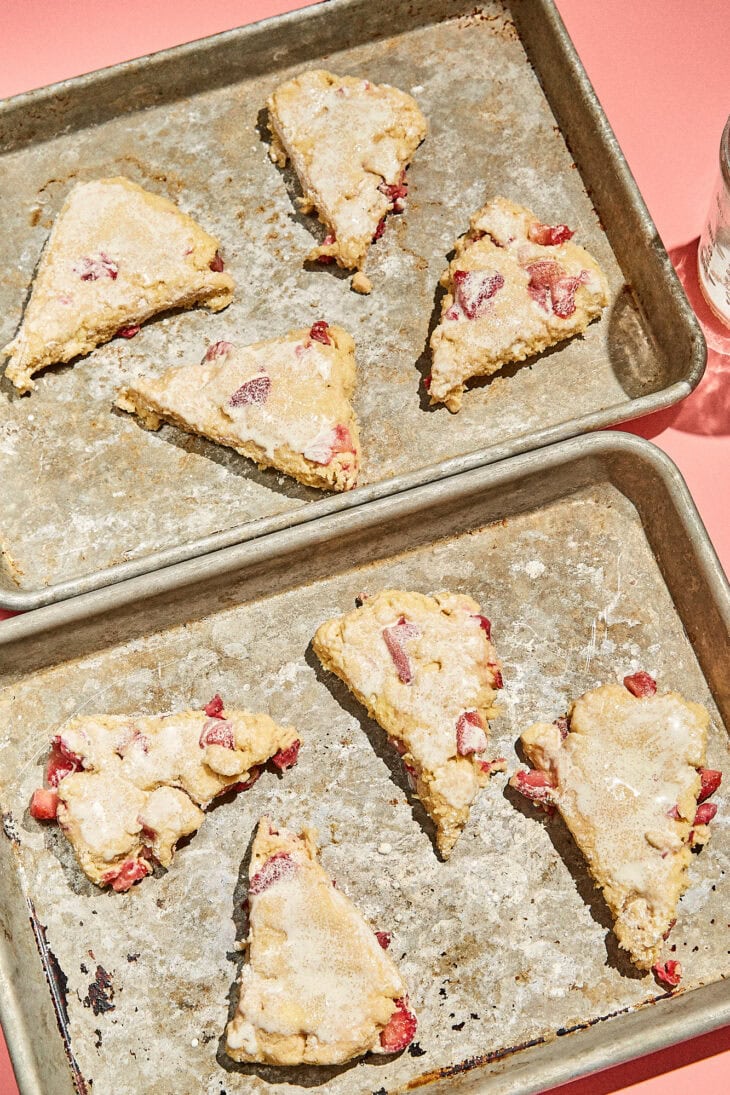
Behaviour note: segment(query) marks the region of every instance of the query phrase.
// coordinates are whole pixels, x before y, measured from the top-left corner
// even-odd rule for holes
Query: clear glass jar
[[[720,173],[711,202],[706,223],[700,239],[698,254],[699,282],[704,296],[711,309],[722,322],[730,327],[730,116],[723,131],[720,147]]]

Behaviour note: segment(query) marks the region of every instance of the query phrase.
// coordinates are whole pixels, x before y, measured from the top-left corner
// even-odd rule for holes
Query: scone
[[[382,235],[386,213],[402,211],[407,189],[405,170],[427,130],[427,123],[414,99],[399,89],[348,76],[338,76],[323,70],[312,70],[279,85],[267,102],[272,140],[270,156],[282,168],[290,158],[304,193],[299,203],[304,212],[315,211],[327,230],[325,241],[308,255],[308,260],[333,260],[345,269],[361,268],[373,239]]]
[[[360,463],[358,424],[350,401],[355,385],[354,341],[343,329],[318,320],[310,329],[296,329],[283,337],[240,347],[225,341],[211,345],[201,364],[170,368],[158,378],[142,378],[118,393],[117,407],[138,414],[147,428],[158,429],[163,421],[231,448],[263,467],[273,467],[307,485],[327,490],[344,491],[355,487]]]
[[[78,183],[69,193],[53,227],[40,260],[28,303],[16,338],[3,349],[10,358],[5,375],[24,393],[37,387],[31,376],[51,364],[68,362],[118,335],[130,338],[150,316],[175,308],[188,308],[201,304],[216,312],[232,302],[233,280],[223,270],[219,241],[201,229],[196,222],[167,199],[147,191],[124,177]]]
[[[435,824],[437,848],[444,859],[449,856],[467,821],[474,798],[495,771],[505,769],[505,760],[487,761],[489,718],[495,715],[496,690],[503,686],[500,666],[491,638],[491,624],[471,597],[444,592],[431,597],[420,593],[386,590],[365,599],[356,610],[321,624],[313,638],[313,648],[325,668],[339,676],[383,729],[401,755],[410,786]]]
[[[72,846],[81,868],[93,883],[123,892],[152,871],[154,862],[169,867],[178,840],[198,830],[204,819],[203,809],[216,797],[233,788],[245,790],[259,778],[261,767],[269,760],[282,771],[296,763],[300,742],[294,730],[277,725],[266,715],[225,709],[218,695],[201,711],[190,710],[162,716],[97,715],[73,718],[53,740],[46,773],[47,787],[35,791],[29,811],[37,819],[56,818]]]
[[[507,363],[520,361],[586,329],[589,323],[600,315],[608,300],[607,279],[596,262],[586,250],[570,242],[573,233],[566,225],[550,226],[541,224],[533,212],[498,196],[471,217],[469,232],[455,243],[455,256],[440,282],[447,291],[443,301],[441,320],[431,336],[432,372],[426,382],[432,404],[444,402],[450,411],[459,411],[466,381],[473,377],[491,375]]]
[[[624,686],[614,683],[593,689],[574,701],[567,715],[551,723],[537,723],[523,733],[520,740],[533,770],[517,772],[510,782],[520,792],[541,805],[558,807],[612,913],[616,938],[638,969],[653,969],[661,980],[677,985],[681,971],[676,962],[659,963],[662,945],[675,921],[678,900],[688,884],[687,875],[691,847],[707,840],[707,825],[716,811],[714,804],[699,805],[719,787],[721,774],[704,768],[709,717],[704,707],[673,692],[657,694],[655,681],[645,672],[624,678]]]
[[[268,817],[262,817],[255,836],[249,870],[249,908],[248,961],[242,970],[237,1011],[226,1031],[226,1053],[235,1060],[288,1066],[341,1064],[366,1053],[386,1054],[401,1051],[413,1040],[418,1022],[408,1005],[407,990],[395,965],[385,951],[391,939],[387,932],[373,932],[355,906],[319,865],[314,834],[308,829],[299,835],[273,826]]]

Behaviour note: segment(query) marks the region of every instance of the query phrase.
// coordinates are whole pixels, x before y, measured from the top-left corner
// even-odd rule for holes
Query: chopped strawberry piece
[[[344,452],[355,452],[353,442],[348,428],[340,423],[324,430],[311,441],[303,451],[304,457],[314,463],[325,466],[331,462],[335,453]]]
[[[706,802],[698,807],[694,818],[693,825],[706,825],[710,823],[716,815],[718,807],[715,803]]]
[[[331,345],[332,341],[329,335],[329,326],[326,321],[321,320],[315,322],[310,329],[310,336],[313,340],[321,343],[325,345]]]
[[[517,771],[510,781],[510,785],[526,797],[536,802],[546,804],[553,804],[555,787],[548,774],[537,769]]]
[[[471,754],[484,752],[489,744],[484,729],[484,723],[478,711],[471,710],[462,713],[457,720],[456,731],[457,751],[460,756],[467,756]]]
[[[322,264],[331,264],[336,261],[333,255],[326,254],[318,256],[318,262]],[[334,233],[328,233],[324,238],[322,242],[322,246],[329,246],[335,243],[336,237]]]
[[[249,884],[249,896],[258,894],[291,875],[296,870],[296,865],[288,853],[278,852],[269,858],[251,880]]]
[[[385,216],[379,222],[372,237],[372,241],[375,242],[380,239],[383,235],[385,230]]]
[[[417,636],[421,633],[418,627],[401,616],[396,624],[383,629],[382,633],[384,641],[397,671],[401,683],[410,684],[413,678],[413,674],[410,662],[404,647],[405,642],[409,639]]]
[[[485,631],[487,639],[491,641],[491,622],[486,616],[482,615],[475,615],[471,617],[479,621],[481,628]]]
[[[214,717],[204,724],[199,741],[200,748],[210,745],[219,745],[229,749],[235,749],[233,725],[230,721]]]
[[[150,739],[138,730],[133,731],[128,727],[125,733],[115,746],[115,751],[120,757],[124,757],[131,748],[136,747],[141,748],[145,754],[149,752]]]
[[[430,390],[431,385],[432,381],[432,376],[429,374],[423,378],[424,387],[425,387],[427,391]]]
[[[503,678],[501,671],[494,663],[487,663],[492,672],[493,682],[493,687],[497,690],[502,689],[504,685]]]
[[[104,277],[116,280],[118,273],[118,265],[103,252],[99,252],[99,258],[83,257],[80,264],[74,267],[74,271],[79,275],[82,281],[94,281]]]
[[[121,337],[125,339],[130,339],[136,336],[141,329],[141,325],[129,325],[121,328],[117,331],[115,337]]]
[[[678,805],[674,804],[670,809],[666,811],[666,816],[676,820],[680,820],[681,816],[679,812]]]
[[[471,271],[456,270],[453,276],[456,303],[468,319],[474,319],[488,312],[488,302],[504,285],[504,277],[497,271],[490,273],[478,271]]]
[[[570,730],[569,720],[568,720],[567,716],[562,716],[556,719],[555,719],[553,724],[559,729],[561,740],[565,740]]]
[[[232,790],[236,792],[245,791],[254,785],[260,777],[261,773],[261,767],[255,766],[250,769],[249,778],[245,781],[240,781],[228,787],[222,789],[221,794],[229,790]]]
[[[133,884],[152,872],[151,864],[143,860],[128,860],[119,867],[104,874],[100,880],[104,883],[110,883],[115,892],[127,892]]]
[[[404,201],[408,193],[408,184],[405,180],[406,175],[405,170],[401,173],[400,182],[396,184],[390,184],[384,183],[380,184],[378,188],[386,197],[391,204],[393,213],[402,213],[404,210]]]
[[[578,277],[567,275],[557,262],[550,260],[541,260],[525,267],[529,276],[528,291],[531,297],[546,311],[552,310],[555,315],[561,318],[567,318],[575,312],[575,294],[579,286],[586,280],[587,275],[584,271]]]
[[[653,696],[657,690],[657,683],[650,675],[642,671],[623,678],[623,685],[628,689],[631,694],[638,698],[643,698]]]
[[[411,790],[415,792],[417,788],[417,782],[418,774],[416,768],[409,763],[404,761],[403,764],[407,779],[408,784]]]
[[[46,772],[46,781],[52,787],[57,787],[61,780],[70,774],[83,769],[83,765],[80,757],[67,748],[60,736],[56,736],[52,741]]]
[[[223,718],[224,703],[220,695],[217,692],[212,699],[204,706],[203,711],[210,718],[215,718],[219,719]]]
[[[271,757],[271,762],[278,768],[283,771],[288,769],[296,765],[301,744],[300,740],[296,739],[287,749],[281,750]]]
[[[565,225],[550,226],[537,223],[533,223],[528,232],[528,237],[531,242],[546,246],[556,246],[571,239],[575,232]]]
[[[216,251],[214,258],[209,264],[210,270],[214,272],[222,272],[224,269],[224,261],[219,251]]]
[[[229,406],[236,407],[251,405],[264,405],[270,395],[272,384],[270,377],[264,373],[253,377],[238,388],[231,396],[229,400]]]
[[[671,987],[675,987],[680,983],[682,976],[682,968],[680,962],[675,960],[668,960],[664,963],[657,962],[652,968],[657,980]]]
[[[395,1000],[396,1009],[391,1016],[386,1026],[380,1033],[380,1040],[381,1046],[386,1053],[394,1053],[402,1051],[413,1041],[417,1028],[417,1020],[415,1015],[408,1007],[408,997]]]
[[[232,343],[224,340],[220,340],[208,346],[204,359],[205,361],[209,361],[221,356],[225,356],[233,347]]]
[[[506,758],[502,757],[498,757],[491,761],[476,760],[481,771],[486,774],[490,775],[494,772],[502,771],[506,771]]]
[[[702,803],[714,793],[720,785],[722,778],[722,771],[700,768],[699,772],[701,780],[701,787],[697,802]]]
[[[34,791],[32,797],[30,805],[30,813],[33,818],[40,820],[48,820],[56,817],[58,804],[58,791],[54,789],[39,788]]]
[[[384,931],[377,931],[375,935],[381,947],[385,950],[389,949],[392,937],[390,932]]]

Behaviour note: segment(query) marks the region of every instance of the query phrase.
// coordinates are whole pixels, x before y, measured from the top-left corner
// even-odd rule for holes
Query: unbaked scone
[[[443,858],[448,857],[467,822],[474,798],[495,771],[505,769],[505,760],[487,761],[489,719],[495,715],[496,690],[502,687],[501,667],[491,640],[491,625],[476,602],[467,596],[443,592],[431,597],[420,593],[386,590],[364,599],[357,609],[321,624],[313,638],[313,648],[325,668],[339,676],[387,734],[401,755],[410,785],[436,826],[436,844]]]
[[[709,719],[706,709],[674,692],[657,694],[655,681],[644,672],[624,678],[624,685],[610,684],[591,690],[573,702],[567,715],[551,723],[536,723],[521,735],[522,748],[534,769],[515,773],[510,782],[521,794],[549,808],[556,806],[571,832],[613,916],[616,939],[639,969],[654,969],[660,979],[676,985],[681,974],[677,962],[659,963],[662,944],[674,924],[678,900],[688,884],[687,873],[691,847],[707,840],[707,824],[717,811],[713,803],[700,804],[720,785],[720,773],[704,768]]]
[[[202,304],[212,311],[224,309],[232,300],[234,282],[224,271],[219,242],[167,199],[149,192],[124,177],[117,177],[76,184],[67,196],[42,253],[29,300],[16,337],[1,351],[11,358],[5,370],[9,380],[24,393],[37,387],[31,376],[51,364],[66,362],[85,354],[117,335],[130,338],[142,323],[155,314],[175,308],[188,308]]]
[[[441,320],[431,336],[432,370],[426,382],[432,404],[443,403],[453,412],[460,410],[465,383],[474,376],[489,376],[508,363],[520,361],[582,331],[601,313],[608,300],[607,279],[589,252],[569,241],[574,233],[565,225],[551,226],[541,224],[533,212],[498,196],[471,217],[470,230],[455,243],[455,256],[440,281],[447,291],[443,300]]]
[[[418,1022],[409,1007],[406,987],[394,963],[385,952],[390,940],[388,932],[375,933],[352,902],[335,885],[319,863],[314,833],[307,829],[299,835],[273,826],[268,816],[261,820],[254,839],[249,870],[249,907],[248,962],[242,969],[237,1010],[226,1031],[226,1053],[235,1060],[288,1066],[340,1064],[369,1052],[382,1054],[400,1052],[413,1040]]]
[[[202,710],[189,710],[162,716],[97,715],[73,718],[53,740],[46,772],[47,787],[35,791],[29,811],[36,819],[56,819],[73,848],[81,868],[93,883],[123,892],[152,871],[154,862],[169,867],[177,843],[183,836],[196,832],[204,820],[203,809],[216,797],[233,788],[245,790],[259,778],[261,767],[269,760],[282,771],[296,763],[300,741],[293,728],[276,725],[268,715],[225,709],[218,695]]]
[[[273,467],[309,486],[341,492],[355,487],[360,463],[358,423],[350,401],[356,381],[354,342],[344,329],[319,321],[309,329],[295,329],[283,337],[240,347],[224,340],[211,346],[200,364],[169,368],[158,378],[141,378],[120,391],[116,403],[120,408],[138,415],[148,429],[158,429],[164,421],[233,449],[264,467]]]
[[[414,98],[394,87],[348,76],[338,76],[323,70],[310,70],[277,87],[267,102],[272,139],[270,156],[282,168],[290,158],[304,193],[299,203],[304,212],[315,211],[328,232],[324,242],[307,256],[308,260],[335,261],[344,269],[361,268],[371,243],[382,234],[386,213],[402,211],[407,189],[405,170],[427,130],[427,123]]]

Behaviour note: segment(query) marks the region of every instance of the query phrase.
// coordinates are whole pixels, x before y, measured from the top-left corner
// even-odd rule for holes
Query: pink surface
[[[560,10],[659,229],[705,328],[710,349],[707,374],[696,392],[680,406],[623,427],[653,440],[675,460],[687,481],[726,571],[730,568],[730,522],[726,516],[730,478],[730,333],[713,320],[698,294],[694,272],[696,245],[716,172],[720,134],[730,108],[726,45],[730,40],[730,7],[727,0],[640,2],[633,0],[557,0]],[[4,0],[0,41],[0,98],[307,4],[305,0],[208,0],[205,5],[196,0],[134,0],[102,4],[97,0]],[[706,1095],[726,1095],[730,1090],[730,1028],[554,1090],[553,1095],[603,1095],[623,1091],[636,1095],[684,1095],[693,1090]],[[4,1044],[0,1041],[0,1094],[17,1093]]]

